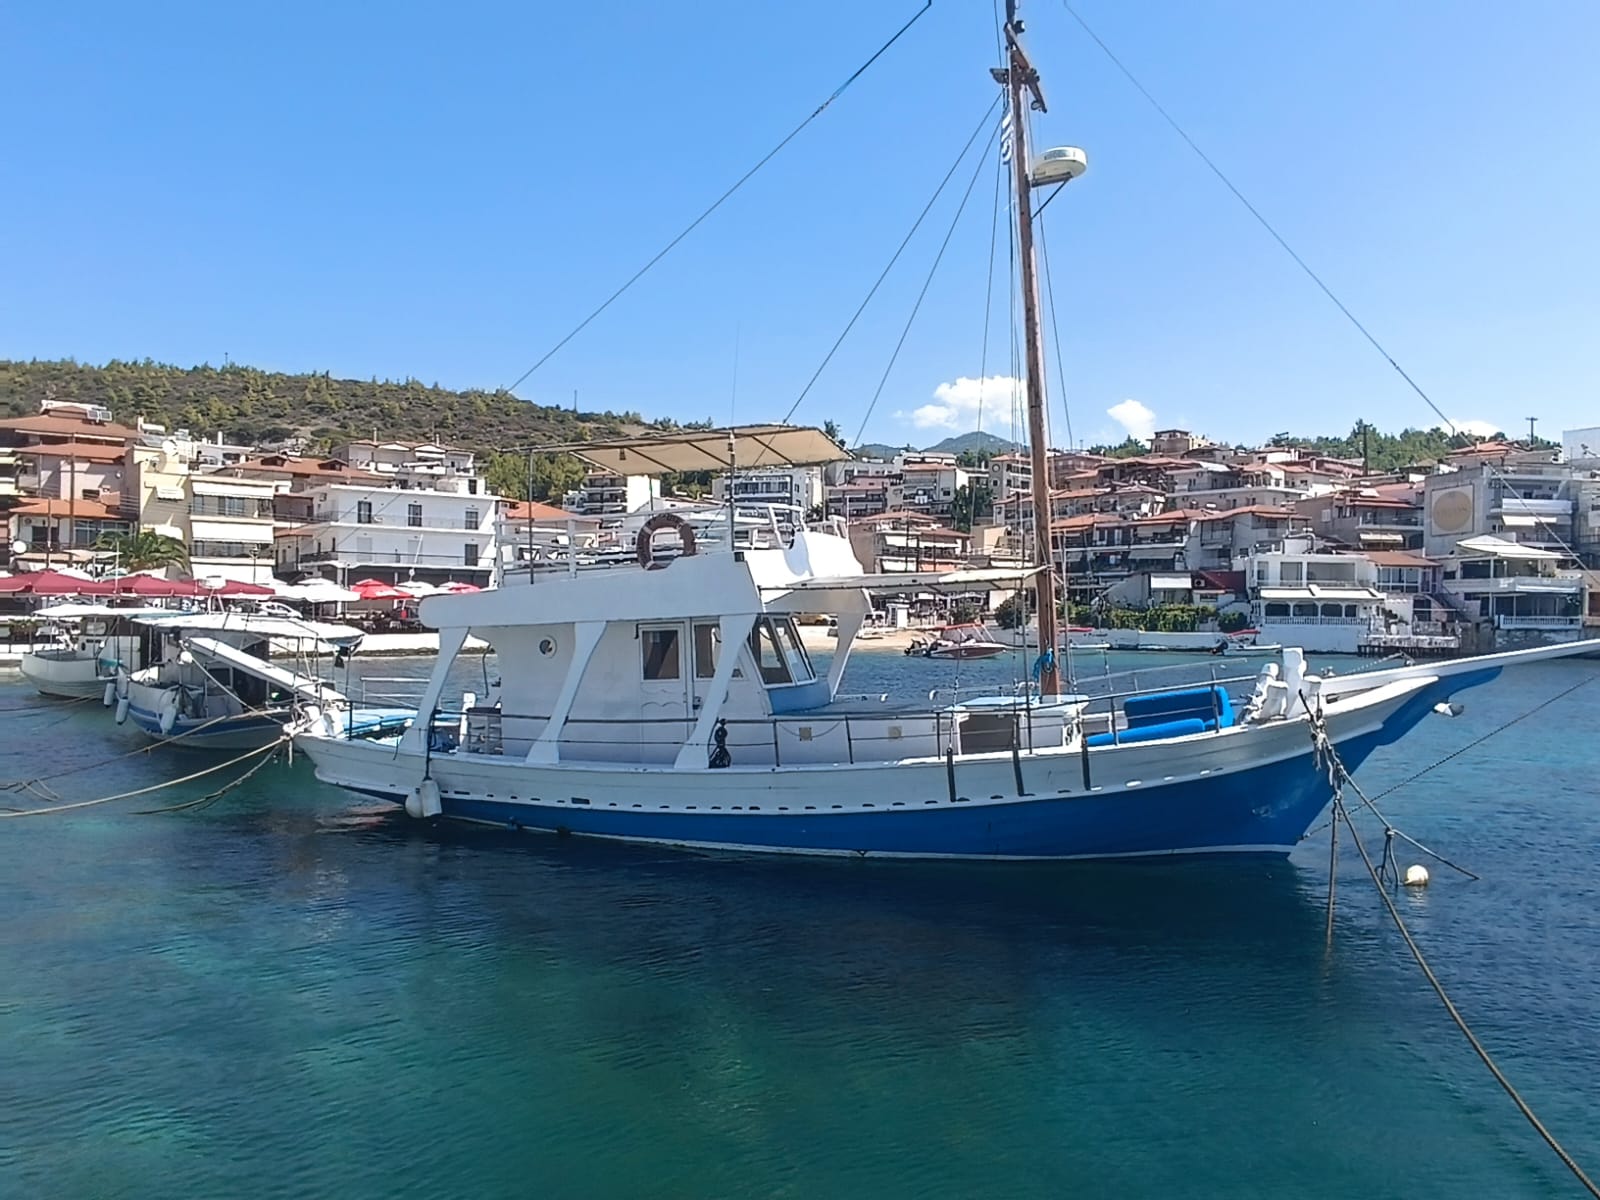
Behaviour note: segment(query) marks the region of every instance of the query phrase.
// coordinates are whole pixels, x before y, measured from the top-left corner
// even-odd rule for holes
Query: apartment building
[[[798,510],[803,516],[824,503],[823,471],[819,466],[757,468],[732,474],[719,474],[713,478],[712,497],[721,504],[731,499],[737,505],[771,505]]]
[[[1375,488],[1343,489],[1296,501],[1293,507],[1320,539],[1353,549],[1366,550],[1421,550],[1423,543],[1423,509],[1420,491],[1406,484]]]
[[[17,556],[20,566],[91,558],[90,549],[103,534],[128,531],[129,526],[119,507],[124,484],[126,448],[137,431],[115,423],[108,409],[95,405],[44,400],[37,414],[0,421],[0,503],[8,535],[0,549],[0,561],[11,561],[13,542],[25,542],[29,548]]]
[[[441,487],[422,488],[413,476],[405,487],[352,483],[318,483],[303,490],[310,509],[306,523],[278,532],[276,557],[279,574],[308,572],[327,576],[344,585],[368,577],[395,583],[412,579],[433,583],[458,580],[484,586],[490,581],[495,551],[499,497],[488,494],[478,479],[440,477]]]
[[[621,476],[594,470],[587,475],[579,489],[567,498],[566,506],[580,515],[597,517],[622,516],[648,509],[661,498],[660,481],[658,477],[641,475]]]
[[[203,468],[198,444],[185,435],[169,436],[147,429],[128,451],[127,484],[121,509],[137,526],[184,542],[189,550],[191,575],[196,579],[219,578],[264,584],[272,578],[274,566],[274,484],[267,480],[240,478],[227,473],[213,474]]]
[[[1579,485],[1570,465],[1553,461],[1548,451],[1485,453],[1482,446],[1452,456],[1453,470],[1426,477],[1422,491],[1424,551],[1431,558],[1442,559],[1463,539],[1488,536],[1561,553],[1570,553],[1575,539],[1576,498],[1589,492]]]

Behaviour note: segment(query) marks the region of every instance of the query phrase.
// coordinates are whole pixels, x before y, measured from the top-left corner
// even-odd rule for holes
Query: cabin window
[[[698,623],[694,625],[694,650],[695,678],[700,679],[710,679],[715,676],[720,648],[720,630],[718,624]]]
[[[763,684],[786,684],[792,681],[788,668],[776,641],[776,637],[769,619],[763,619],[757,622],[750,635],[750,648]]]
[[[750,636],[750,648],[764,683],[769,685],[810,682],[815,676],[791,619],[767,617],[757,622]]]
[[[643,629],[640,634],[643,680],[650,681],[678,680],[681,676],[679,629],[673,628]]]

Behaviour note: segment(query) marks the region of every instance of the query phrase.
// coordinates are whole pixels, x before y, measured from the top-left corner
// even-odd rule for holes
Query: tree
[[[148,530],[141,530],[135,533],[102,535],[95,544],[97,549],[114,552],[121,568],[130,571],[160,569],[175,566],[187,574],[190,568],[188,548],[182,540]]]
[[[517,500],[559,501],[564,495],[581,484],[588,471],[580,461],[567,454],[537,454],[532,457],[532,470],[530,475],[529,455],[506,452],[492,455],[485,465],[484,474],[490,491],[494,494]]]
[[[986,478],[976,478],[957,488],[952,499],[952,523],[957,530],[969,533],[974,523],[993,515],[993,489]]]
[[[835,421],[830,419],[823,422],[822,430],[827,437],[843,448],[846,443],[843,435]]]

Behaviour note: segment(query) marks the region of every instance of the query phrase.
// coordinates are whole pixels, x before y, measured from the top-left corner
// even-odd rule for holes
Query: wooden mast
[[[1032,230],[1031,171],[1024,93],[1028,93],[1034,110],[1047,110],[1037,76],[1020,43],[1023,26],[1017,18],[1017,0],[1007,0],[1006,40],[1008,52],[1004,81],[1008,89],[1011,133],[1011,156],[1023,307],[1025,350],[1025,384],[1027,397],[1036,562],[1043,568],[1035,575],[1035,594],[1040,646],[1039,690],[1042,697],[1060,694],[1059,644],[1046,427],[1045,369],[1040,318],[1040,300]]]

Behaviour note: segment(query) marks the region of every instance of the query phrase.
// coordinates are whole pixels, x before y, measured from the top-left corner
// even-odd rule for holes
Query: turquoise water
[[[421,825],[316,783],[304,762],[274,765],[208,809],[151,817],[131,811],[201,794],[209,780],[144,800],[0,824],[0,1195],[21,1197],[326,1196],[1391,1196],[1417,1190],[1503,1197],[1572,1194],[1569,1180],[1473,1058],[1396,940],[1356,858],[1344,858],[1334,949],[1323,947],[1326,834],[1285,862],[987,867],[703,857]],[[1460,1006],[1545,1120],[1591,1170],[1600,1165],[1600,935],[1597,683],[1456,760],[1383,805],[1400,826],[1484,875],[1477,884],[1436,869],[1434,886],[1400,904]],[[1461,719],[1435,718],[1360,772],[1374,788],[1429,763],[1600,669],[1600,663],[1535,665],[1467,695]],[[96,704],[35,717],[16,710],[36,700],[12,676],[0,678],[0,781],[94,761],[136,745]],[[207,759],[144,754],[55,783],[68,801],[162,779]],[[851,664],[846,690],[952,685],[952,666],[875,652]],[[1010,677],[1004,664],[963,665],[962,686]],[[369,665],[375,675],[420,674],[422,663]]]

